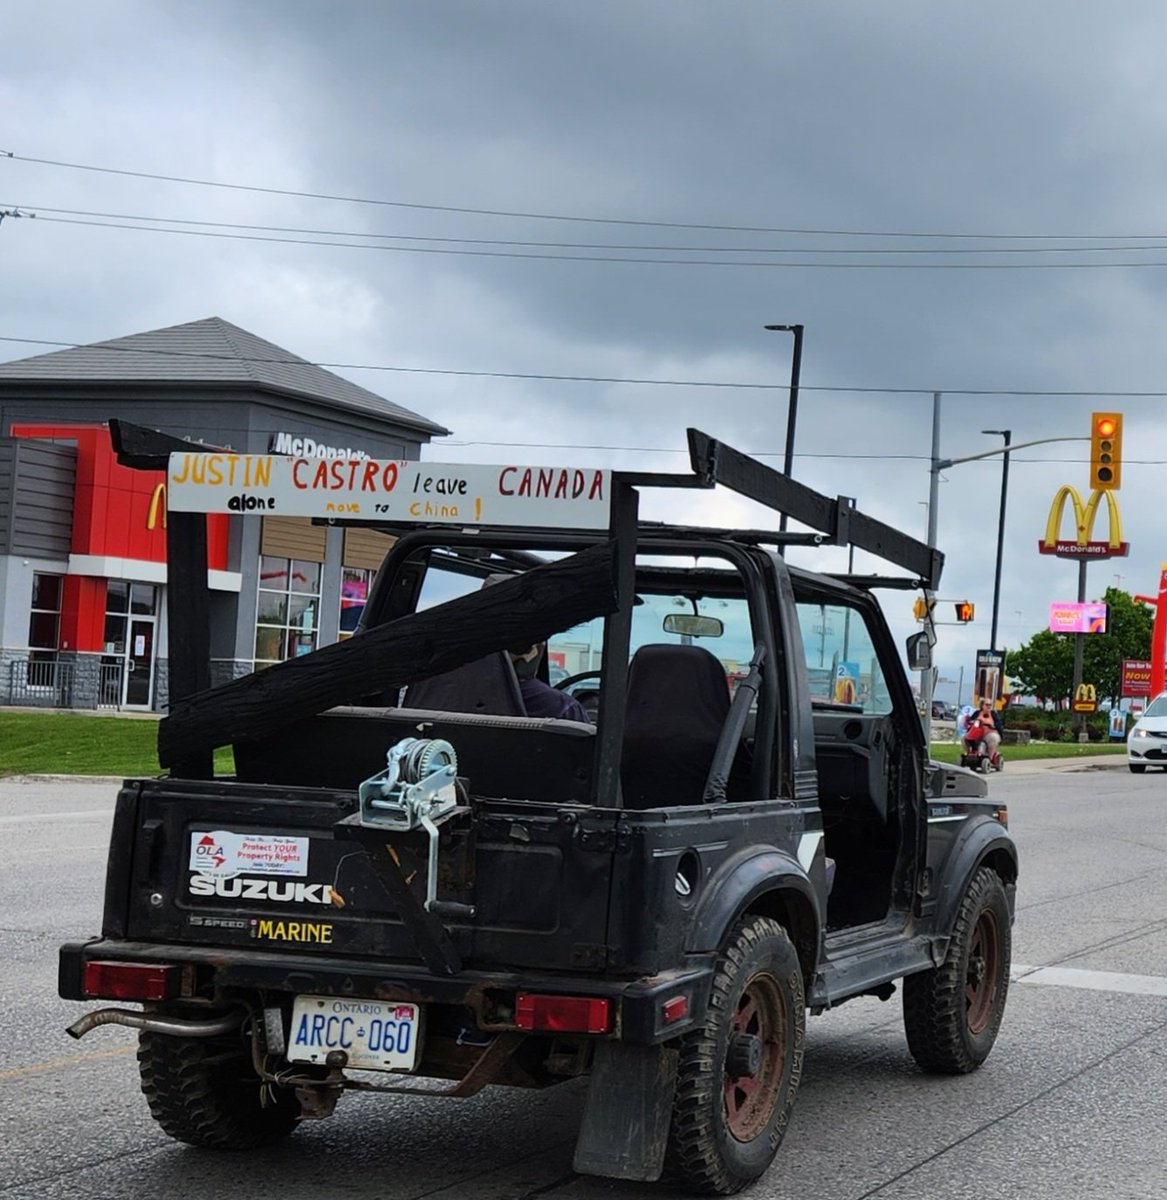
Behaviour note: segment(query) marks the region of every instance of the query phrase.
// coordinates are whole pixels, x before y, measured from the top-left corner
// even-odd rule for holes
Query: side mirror
[[[907,659],[910,670],[915,671],[926,671],[932,669],[932,648],[926,632],[920,632],[908,637],[906,644]]]
[[[663,618],[662,629],[667,633],[696,637],[720,637],[724,631],[724,623],[718,618],[692,614],[681,614],[669,613]]]

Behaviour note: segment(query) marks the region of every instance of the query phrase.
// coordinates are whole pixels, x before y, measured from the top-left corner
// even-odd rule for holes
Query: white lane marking
[[[88,819],[94,820],[99,819],[109,820],[112,815],[112,809],[108,810],[83,810],[67,812],[46,813],[42,812],[32,813],[25,815],[0,817],[0,826],[40,823],[50,821],[72,821]]]
[[[1060,967],[1039,967],[1013,963],[1011,974],[1012,982],[1036,984],[1139,995],[1167,996],[1167,977]]]

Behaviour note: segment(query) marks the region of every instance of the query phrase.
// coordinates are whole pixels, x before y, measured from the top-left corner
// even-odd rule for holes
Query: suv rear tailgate
[[[420,956],[364,852],[355,842],[333,836],[333,825],[356,811],[358,798],[351,792],[238,783],[158,779],[127,782],[119,797],[107,885],[105,934],[138,942],[225,946],[416,962]],[[492,800],[443,838],[439,888],[443,898],[475,905],[476,916],[464,924],[446,922],[453,942],[465,964],[576,970],[603,969],[614,812]],[[425,860],[423,834],[390,835],[415,887],[425,894]]]

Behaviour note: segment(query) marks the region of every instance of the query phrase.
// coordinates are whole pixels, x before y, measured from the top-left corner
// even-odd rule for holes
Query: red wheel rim
[[[997,923],[992,913],[986,910],[980,914],[974,929],[969,952],[965,988],[967,1026],[971,1034],[980,1034],[989,1023],[997,997],[1000,954]]]
[[[751,979],[742,993],[730,1022],[726,1042],[736,1034],[752,1035],[761,1041],[761,1062],[756,1074],[732,1078],[725,1072],[723,1088],[726,1126],[736,1141],[747,1142],[753,1140],[766,1128],[773,1114],[780,1093],[785,1064],[788,1020],[784,996],[775,979],[767,975],[759,975]]]

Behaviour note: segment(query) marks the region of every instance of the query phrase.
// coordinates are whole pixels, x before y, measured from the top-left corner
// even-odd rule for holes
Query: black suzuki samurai
[[[489,526],[427,518],[385,527],[388,550],[354,638],[224,686],[173,700],[158,741],[169,777],[126,781],[115,808],[101,937],[61,948],[60,995],[73,1000],[138,1000],[144,1011],[104,1007],[73,1024],[74,1037],[109,1022],[138,1028],[141,1083],[153,1116],[173,1138],[206,1148],[249,1149],[291,1133],[301,1119],[329,1117],[344,1090],[410,1092],[405,1073],[451,1081],[441,1094],[464,1097],[491,1083],[535,1088],[590,1077],[574,1165],[579,1172],[646,1181],[666,1175],[695,1191],[730,1195],[766,1171],[784,1135],[801,1075],[805,1018],[861,994],[887,999],[901,979],[908,1050],[927,1072],[968,1073],[986,1060],[1003,1019],[1018,861],[1004,812],[973,773],[931,762],[912,693],[871,589],[935,587],[943,558],[934,550],[693,430],[690,475],[590,475],[604,528]],[[638,521],[638,488],[719,485],[786,512],[816,533],[691,528]],[[826,575],[786,566],[784,545],[854,544],[906,570],[907,577]],[[535,691],[546,714],[553,681],[596,721],[529,715]],[[209,750],[233,745],[236,775],[213,777]],[[926,668],[930,634],[915,635],[911,665]]]

